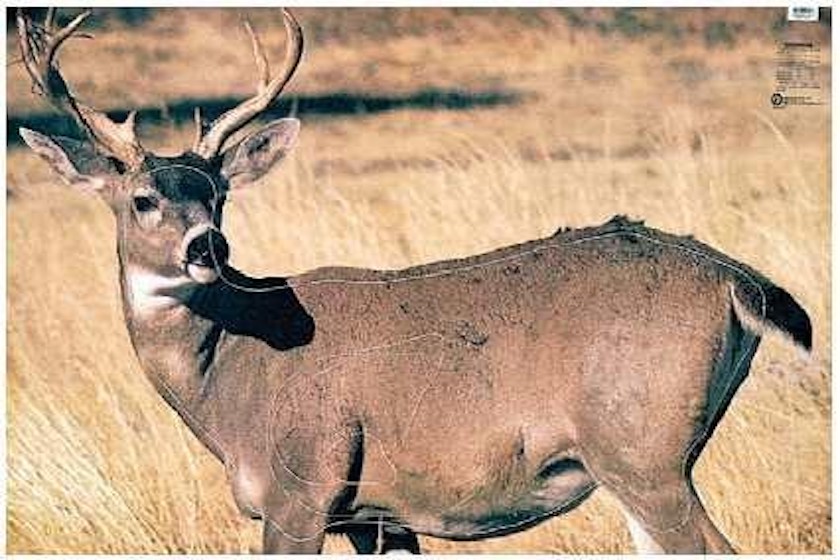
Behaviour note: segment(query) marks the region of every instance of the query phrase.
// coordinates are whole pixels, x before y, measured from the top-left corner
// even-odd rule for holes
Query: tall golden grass
[[[823,106],[772,111],[766,101],[772,87],[772,40],[753,37],[733,50],[711,50],[690,42],[664,50],[654,41],[625,42],[582,31],[572,45],[564,20],[519,36],[511,23],[503,50],[481,26],[493,27],[491,13],[446,56],[431,47],[432,37],[392,37],[377,44],[347,42],[311,55],[298,80],[325,89],[339,67],[349,71],[364,61],[399,69],[424,57],[440,66],[445,85],[462,74],[470,87],[481,87],[480,74],[494,77],[493,87],[514,87],[526,93],[520,105],[468,111],[405,111],[330,120],[306,120],[297,152],[257,188],[232,197],[226,219],[235,265],[252,274],[291,274],[325,264],[391,268],[474,253],[548,234],[558,227],[597,224],[616,212],[644,218],[657,228],[694,235],[761,270],[796,296],[810,312],[817,334],[814,354],[803,359],[781,337],[767,336],[751,373],[698,465],[695,479],[713,517],[742,552],[824,553],[830,551],[829,244],[828,108]],[[157,396],[135,362],[119,308],[113,221],[103,204],[58,186],[39,159],[17,148],[8,153],[8,527],[8,553],[248,552],[259,548],[259,526],[237,515],[222,470]],[[573,513],[514,536],[469,544],[423,539],[424,550],[435,552],[620,552],[632,549],[617,508],[609,496],[600,491]],[[150,145],[172,149],[186,144],[191,131],[163,127],[145,130]],[[376,92],[430,84],[422,77],[389,79],[380,68],[365,86]],[[217,15],[187,25],[183,50],[203,36],[193,28],[223,24],[225,18]],[[101,74],[89,84],[96,94],[130,85]],[[121,30],[121,43],[105,32],[104,44],[141,45],[140,31]],[[704,65],[709,75],[697,83],[679,73],[687,62]],[[328,551],[350,551],[343,538],[330,538]],[[11,105],[22,102],[17,84],[9,89]],[[150,26],[176,25],[161,15]],[[219,63],[225,75],[237,61]],[[480,58],[482,73],[468,71]],[[178,85],[168,95],[186,95]]]

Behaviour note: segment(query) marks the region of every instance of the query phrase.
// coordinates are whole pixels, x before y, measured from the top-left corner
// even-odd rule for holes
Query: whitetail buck
[[[225,466],[240,509],[263,521],[266,552],[319,552],[326,532],[347,533],[358,551],[418,550],[417,533],[467,541],[516,532],[577,506],[600,485],[620,500],[636,547],[644,551],[729,552],[731,547],[706,514],[690,480],[693,465],[749,369],[764,328],[778,329],[809,350],[812,336],[809,317],[790,295],[754,270],[690,238],[669,235],[620,217],[594,228],[559,231],[552,236],[473,257],[392,271],[327,267],[289,278],[251,279],[227,265],[228,247],[220,228],[226,192],[254,183],[288,152],[299,130],[297,119],[279,119],[223,149],[231,135],[266,110],[292,76],[302,53],[302,32],[293,18],[284,12],[289,39],[285,69],[273,79],[257,36],[250,32],[260,72],[258,94],[199,129],[194,147],[178,157],[160,157],[143,150],[135,135],[133,115],[120,125],[73,98],[55,64],[56,50],[82,25],[84,14],[58,29],[51,10],[43,26],[18,12],[21,52],[38,92],[75,117],[90,139],[79,141],[20,130],[25,141],[70,185],[100,195],[115,213],[123,306],[128,330],[141,365],[158,391]]]

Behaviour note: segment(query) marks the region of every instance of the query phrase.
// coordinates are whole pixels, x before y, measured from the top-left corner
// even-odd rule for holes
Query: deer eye
[[[136,211],[143,213],[153,210],[157,209],[157,203],[154,199],[149,196],[143,195],[133,197],[133,205]]]

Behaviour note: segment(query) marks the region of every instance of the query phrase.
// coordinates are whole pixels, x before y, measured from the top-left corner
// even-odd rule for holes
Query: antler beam
[[[278,96],[290,80],[299,64],[303,51],[303,34],[300,26],[291,13],[283,9],[284,22],[288,39],[286,47],[286,54],[283,72],[271,80],[268,60],[262,45],[256,33],[248,22],[243,23],[250,37],[258,72],[257,94],[217,118],[209,127],[206,133],[199,127],[193,151],[207,160],[219,154],[224,143],[232,134],[239,130],[260,114],[264,112]]]
[[[135,112],[130,113],[125,122],[119,124],[112,121],[105,113],[83,104],[74,98],[58,68],[56,57],[62,45],[72,36],[79,36],[78,29],[91,14],[90,10],[83,12],[62,28],[55,28],[55,8],[48,9],[43,25],[36,24],[19,8],[16,16],[22,60],[33,81],[36,91],[58,109],[71,115],[96,145],[131,168],[138,167],[144,156],[144,150],[137,139],[135,131]]]

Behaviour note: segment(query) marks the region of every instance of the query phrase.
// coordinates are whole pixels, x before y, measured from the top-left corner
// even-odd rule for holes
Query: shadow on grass
[[[513,92],[499,91],[471,92],[456,90],[426,89],[406,95],[378,96],[340,92],[323,95],[285,98],[275,103],[260,119],[265,121],[295,114],[301,117],[319,117],[360,116],[403,109],[438,110],[466,110],[477,108],[516,104],[521,96]],[[232,98],[187,99],[174,102],[164,107],[147,107],[138,109],[138,122],[141,127],[164,124],[180,125],[192,122],[195,108],[200,106],[204,120],[211,120],[245,99]],[[7,121],[8,131],[7,147],[23,144],[18,132],[19,127],[30,128],[47,134],[79,137],[79,132],[74,122],[70,117],[54,112],[42,112],[10,116]],[[126,117],[128,110],[114,110],[107,114],[119,122]]]

